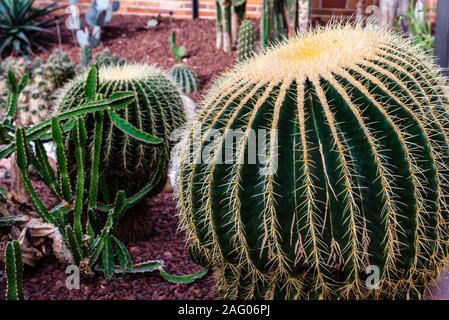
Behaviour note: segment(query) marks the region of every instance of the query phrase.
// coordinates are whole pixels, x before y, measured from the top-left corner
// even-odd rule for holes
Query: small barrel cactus
[[[449,262],[449,182],[449,120],[447,91],[436,67],[420,49],[412,46],[400,36],[371,25],[366,27],[343,25],[319,29],[271,49],[230,71],[215,87],[204,102],[198,116],[200,121],[182,140],[178,152],[180,167],[176,183],[182,223],[191,241],[190,253],[196,261],[217,270],[219,294],[224,298],[309,299],[420,298],[429,284]]]
[[[158,69],[152,66],[136,64],[130,64],[121,66],[106,66],[99,68],[99,80],[98,93],[107,98],[113,93],[119,91],[130,91],[136,93],[136,101],[118,114],[138,130],[163,139],[163,143],[158,145],[145,144],[127,135],[112,125],[110,119],[105,117],[103,125],[103,135],[100,174],[101,178],[100,183],[108,188],[112,201],[119,190],[124,190],[129,198],[148,185],[152,186],[148,192],[149,196],[156,194],[162,190],[167,179],[167,171],[171,146],[170,135],[173,131],[184,124],[185,120],[184,106],[178,90],[166,76]],[[67,85],[57,107],[57,113],[75,108],[85,101],[84,90],[86,75],[82,75]],[[86,118],[86,125],[88,133],[92,133],[94,129],[93,115]],[[93,134],[88,134],[88,145],[93,145]],[[86,168],[90,168],[90,164],[86,164]],[[108,203],[108,198],[102,200]]]
[[[192,93],[198,91],[200,85],[199,80],[193,70],[185,64],[180,63],[175,65],[170,69],[169,73],[171,77],[174,81],[181,89],[183,93]]]
[[[238,44],[238,61],[243,61],[253,56],[255,49],[255,35],[254,26],[252,22],[248,20],[244,20],[241,24],[239,33]]]

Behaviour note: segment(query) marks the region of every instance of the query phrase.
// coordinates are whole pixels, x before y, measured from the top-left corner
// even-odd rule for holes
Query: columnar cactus
[[[238,61],[243,61],[253,56],[255,49],[255,35],[254,26],[251,21],[246,20],[241,23],[238,41]]]
[[[110,119],[105,117],[103,125],[101,164],[100,168],[101,184],[109,189],[111,195],[115,195],[120,190],[124,190],[128,197],[132,196],[146,186],[152,184],[147,194],[152,195],[161,191],[165,185],[170,151],[172,146],[169,137],[173,131],[184,124],[185,117],[183,104],[178,90],[172,83],[159,69],[146,65],[137,65],[111,66],[104,66],[99,69],[99,81],[98,92],[106,98],[116,91],[131,91],[136,93],[136,101],[126,108],[118,112],[120,116],[135,128],[150,135],[163,139],[163,143],[158,145],[145,144],[129,136],[111,124]],[[66,87],[58,106],[58,113],[72,109],[85,102],[84,90],[86,74],[76,79]],[[93,145],[93,117],[86,120],[88,145]],[[90,168],[89,162],[85,168]],[[70,169],[75,170],[75,166]]]
[[[274,298],[278,299],[337,298],[420,298],[427,285],[449,261],[448,163],[449,131],[448,97],[444,83],[431,59],[401,37],[374,26],[363,27],[346,25],[321,29],[272,48],[226,75],[215,87],[204,102],[199,115],[199,123],[183,139],[179,149],[180,168],[177,183],[181,222],[191,240],[190,252],[197,262],[217,269],[219,291],[224,298]]]
[[[174,82],[179,86],[183,93],[191,93],[199,91],[199,80],[193,70],[184,64],[180,63],[175,65],[170,69],[169,73]]]

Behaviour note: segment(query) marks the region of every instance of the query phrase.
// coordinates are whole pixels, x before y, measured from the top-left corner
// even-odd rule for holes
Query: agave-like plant
[[[29,55],[32,51],[33,47],[41,48],[43,43],[43,38],[36,35],[40,32],[46,32],[48,28],[54,25],[57,17],[48,17],[48,15],[62,8],[56,1],[42,7],[34,7],[35,0],[0,0],[0,55],[7,51],[12,51],[20,55]]]

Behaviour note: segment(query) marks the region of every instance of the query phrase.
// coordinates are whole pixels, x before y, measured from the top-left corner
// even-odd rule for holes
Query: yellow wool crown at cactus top
[[[199,116],[200,126],[192,129],[182,142],[179,151],[180,167],[177,186],[182,225],[191,239],[190,253],[196,262],[216,269],[218,293],[225,298],[307,299],[420,298],[448,261],[449,241],[449,167],[449,122],[447,90],[431,58],[399,36],[376,26],[339,25],[319,29],[271,49],[239,65],[219,80],[203,103]],[[252,129],[267,129],[266,161],[248,165],[247,160]],[[229,133],[227,129],[242,130],[245,135],[233,141],[233,162],[218,162],[229,147],[225,142]],[[212,131],[222,133],[219,139],[209,139]],[[205,152],[212,161],[198,161]],[[192,148],[193,141],[200,141],[199,148]],[[202,140],[194,140],[200,132]]]

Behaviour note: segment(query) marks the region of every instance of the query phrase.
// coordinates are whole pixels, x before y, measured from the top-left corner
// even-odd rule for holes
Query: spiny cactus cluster
[[[159,69],[146,65],[131,64],[122,66],[104,66],[99,69],[99,80],[98,93],[107,98],[115,92],[122,91],[135,92],[136,100],[126,108],[116,113],[129,122],[133,128],[164,140],[161,144],[155,145],[145,144],[134,138],[130,137],[115,126],[111,125],[111,119],[105,117],[103,125],[102,146],[100,173],[103,185],[108,187],[110,194],[115,194],[120,190],[124,190],[127,196],[131,196],[145,187],[150,189],[146,191],[150,195],[160,192],[165,185],[169,156],[172,145],[169,138],[172,131],[182,126],[185,121],[185,116],[183,104],[177,89],[172,83]],[[58,106],[56,114],[73,109],[85,102],[84,90],[86,74],[76,79],[66,87]],[[94,129],[92,116],[86,120],[87,136],[87,144],[92,145],[93,133]],[[76,171],[75,163],[69,163],[72,174]],[[69,150],[69,161],[74,158],[74,150]],[[111,200],[102,198],[106,203]],[[90,167],[89,162],[85,168]]]
[[[187,94],[195,92],[199,90],[200,85],[199,80],[194,72],[191,68],[186,65],[181,63],[175,65],[170,69],[169,73],[171,77],[177,85],[181,88],[182,92]]]
[[[420,298],[428,285],[448,262],[449,244],[448,180],[449,166],[449,120],[447,87],[431,59],[400,36],[374,26],[366,27],[344,25],[319,29],[271,49],[236,68],[223,78],[204,102],[199,115],[200,125],[195,127],[185,136],[180,148],[180,168],[177,185],[182,224],[192,243],[190,250],[196,261],[217,269],[218,292],[225,298],[309,299]],[[256,161],[251,161],[250,154],[257,155]],[[235,129],[241,133],[235,140]]]
[[[238,61],[243,61],[253,56],[255,49],[255,35],[254,26],[250,20],[244,20],[241,25],[240,28],[238,42]]]

